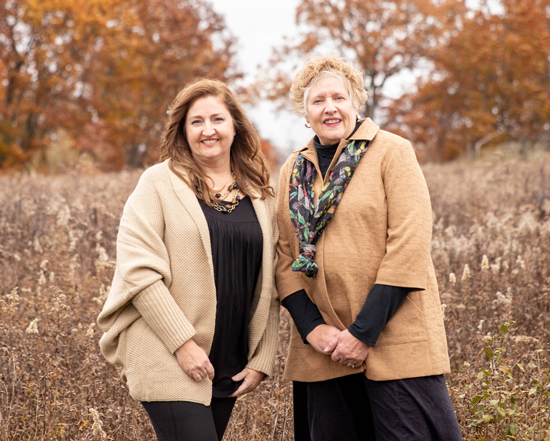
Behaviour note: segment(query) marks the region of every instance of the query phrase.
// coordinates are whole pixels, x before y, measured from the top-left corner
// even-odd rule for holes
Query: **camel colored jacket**
[[[441,374],[450,370],[445,332],[435,272],[430,254],[432,225],[431,207],[427,186],[411,145],[407,140],[379,129],[370,119],[366,119],[350,139],[371,141],[368,149],[358,164],[354,174],[332,219],[317,242],[315,260],[319,268],[316,278],[307,278],[302,272],[292,272],[292,263],[298,256],[298,242],[289,215],[288,183],[296,157],[300,153],[314,164],[317,172],[314,183],[316,199],[323,184],[313,140],[291,154],[281,169],[277,206],[277,213],[280,235],[278,246],[279,258],[276,277],[277,287],[281,300],[303,288],[319,309],[326,323],[343,330],[351,325],[364,305],[366,297],[375,283],[411,288],[404,302],[384,328],[375,346],[370,350],[363,366],[353,369],[340,365],[303,342],[295,326],[293,327],[285,374],[288,379],[307,382],[322,381],[363,371],[370,380],[381,381]],[[334,167],[341,152],[349,141],[342,140],[329,169]]]
[[[140,401],[187,401],[210,405],[213,384],[207,379],[197,382],[187,375],[179,365],[174,352],[191,337],[208,355],[213,340],[216,311],[216,295],[211,247],[207,221],[193,191],[171,171],[166,161],[150,168],[144,172],[125,206],[117,238],[117,264],[111,289],[102,311],[98,318],[98,324],[104,333],[100,341],[101,351],[108,361],[122,367],[121,376],[133,398]],[[251,200],[263,234],[263,253],[261,269],[254,295],[248,333],[249,356],[248,367],[269,375],[272,371],[277,348],[279,306],[274,281],[277,234],[274,198],[263,200],[256,198]]]

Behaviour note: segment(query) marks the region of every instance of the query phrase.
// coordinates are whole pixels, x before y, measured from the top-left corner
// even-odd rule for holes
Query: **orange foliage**
[[[433,64],[432,74],[418,82],[418,91],[406,95],[394,103],[390,115],[393,127],[401,130],[419,146],[424,147],[431,157],[441,161],[454,158],[466,152],[478,153],[485,144],[507,140],[518,141],[525,146],[550,135],[550,2],[546,0],[502,0],[499,4],[503,11],[491,12],[487,7],[464,14],[461,28],[454,32],[446,46],[436,47],[430,57]]]
[[[272,169],[276,167],[279,163],[280,158],[277,149],[268,141],[262,138],[261,141],[261,149],[267,160]]]
[[[41,167],[45,152],[61,130],[75,140],[75,146],[98,160],[100,168],[107,170],[119,169],[124,165],[135,166],[154,161],[165,109],[185,83],[197,76],[215,77],[226,81],[238,76],[232,65],[233,52],[231,38],[221,17],[203,0],[21,0],[10,0],[0,4],[0,146],[0,168],[28,167],[31,162]]]

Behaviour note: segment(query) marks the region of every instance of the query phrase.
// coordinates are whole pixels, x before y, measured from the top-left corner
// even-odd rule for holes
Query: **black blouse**
[[[208,223],[212,252],[217,300],[215,331],[209,358],[215,369],[213,384],[213,396],[220,398],[230,396],[241,384],[234,382],[230,379],[245,368],[248,360],[248,326],[250,319],[250,309],[262,261],[263,239],[262,232],[251,201],[249,197],[244,197],[232,213],[220,213],[199,198],[199,202]]]

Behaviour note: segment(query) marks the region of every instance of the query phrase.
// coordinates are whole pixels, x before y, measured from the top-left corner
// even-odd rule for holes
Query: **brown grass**
[[[116,232],[123,205],[137,181],[139,172],[95,176],[31,177],[20,175],[0,178],[0,440],[137,440],[154,439],[146,414],[128,395],[115,369],[104,362],[98,350],[98,333],[94,323],[104,301],[114,269]],[[441,289],[453,372],[448,377],[449,389],[465,440],[550,440],[550,375],[549,371],[550,311],[550,158],[544,157],[534,162],[500,161],[424,166],[424,171],[431,191],[434,214],[433,256]],[[290,325],[287,313],[283,313],[279,354],[274,375],[256,392],[238,401],[226,434],[228,440],[292,440],[292,386],[281,377]]]

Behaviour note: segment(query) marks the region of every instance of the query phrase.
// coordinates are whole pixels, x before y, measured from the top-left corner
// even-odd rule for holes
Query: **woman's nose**
[[[333,113],[337,110],[335,105],[334,105],[333,101],[329,99],[329,100],[326,101],[325,109],[325,113]]]
[[[210,123],[206,122],[203,129],[203,135],[206,136],[212,135],[215,133],[214,126]]]

